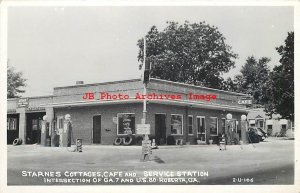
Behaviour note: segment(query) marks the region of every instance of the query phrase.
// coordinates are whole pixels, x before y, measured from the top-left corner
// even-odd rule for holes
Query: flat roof
[[[160,79],[154,78],[150,78],[150,80],[151,82],[151,79],[154,80],[161,82],[164,82],[172,84],[176,84],[178,85],[191,87],[198,88],[206,89],[211,90],[227,93],[229,93],[241,96],[247,96],[251,97],[250,95],[236,92],[228,91],[217,89],[212,88],[208,87],[195,85],[184,83],[177,82],[171,81]]]
[[[134,79],[120,80],[116,81],[112,81],[106,82],[96,83],[82,84],[72,85],[68,86],[54,87],[54,89],[58,89],[71,88],[81,87],[94,86],[102,85],[111,84],[116,84],[120,83],[133,82],[141,81],[141,79],[140,78],[136,78]]]
[[[203,86],[195,85],[184,83],[177,82],[166,80],[155,78],[150,78],[150,83],[152,79],[153,80],[159,82],[168,83],[183,86],[197,88],[205,89],[210,90],[222,92],[241,96],[246,96],[251,97],[250,95],[236,92],[228,91],[217,89],[212,88]],[[134,82],[141,81],[141,79],[139,78],[134,78],[136,79],[132,79],[113,81],[97,83],[83,84],[82,84],[67,86],[58,87],[54,87],[54,89],[75,88],[78,87],[97,86],[98,85],[115,84],[121,83]]]
[[[38,96],[24,97],[11,98],[7,98],[8,101],[12,101],[15,100],[28,98],[29,99],[45,98],[50,98],[54,96],[55,95],[45,95],[41,96]]]

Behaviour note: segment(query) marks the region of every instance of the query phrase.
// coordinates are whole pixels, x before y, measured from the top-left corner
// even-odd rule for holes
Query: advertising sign
[[[28,98],[22,98],[18,99],[18,107],[27,107],[28,105]]]
[[[252,99],[250,98],[241,98],[238,100],[238,104],[248,105],[252,105]]]
[[[150,133],[150,124],[137,124],[136,127],[137,125],[136,130],[136,134],[145,135],[145,134],[149,135]]]

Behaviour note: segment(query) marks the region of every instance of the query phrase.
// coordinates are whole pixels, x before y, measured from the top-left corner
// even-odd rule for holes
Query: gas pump
[[[63,147],[70,147],[71,145],[71,136],[72,128],[71,121],[71,117],[68,113],[66,116],[65,114],[65,118],[63,128],[60,132],[60,146]]]
[[[232,120],[232,114],[228,113],[226,116],[225,132],[226,136],[226,140],[227,144],[233,144],[235,143],[234,139],[235,141],[235,126],[234,121],[236,120]]]
[[[248,143],[247,130],[247,124],[246,115],[242,115],[241,118],[241,138],[244,144],[247,144]]]
[[[230,113],[226,115],[225,129],[226,139],[226,143],[229,144],[231,143],[232,137],[232,125],[231,127],[232,123],[231,125],[232,113],[231,115]]]
[[[59,147],[59,136],[58,129],[56,127],[56,122],[54,119],[51,124],[51,147]]]
[[[46,115],[44,116],[43,117],[41,132],[41,146],[51,146],[50,143],[51,143],[49,132],[49,127],[50,125],[48,121],[47,123],[47,117]]]

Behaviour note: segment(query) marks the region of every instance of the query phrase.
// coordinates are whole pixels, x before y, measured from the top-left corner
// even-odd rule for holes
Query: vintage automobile
[[[260,141],[264,141],[267,136],[267,135],[262,129],[255,127],[249,127],[248,130],[249,141],[252,143],[259,143]]]

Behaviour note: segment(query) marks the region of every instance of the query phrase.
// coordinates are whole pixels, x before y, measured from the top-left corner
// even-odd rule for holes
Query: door
[[[166,143],[166,115],[164,114],[155,114],[155,141],[158,145],[162,145]]]
[[[205,121],[205,117],[201,116],[197,116],[197,139],[198,137],[200,141],[205,142],[206,142],[206,130]]]
[[[101,142],[101,115],[95,115],[97,116],[93,116],[93,143],[96,144],[100,144]]]
[[[26,124],[27,122],[26,131],[26,144],[40,144],[41,140],[41,132],[43,116],[47,113],[44,112],[36,112],[32,113],[26,113]]]
[[[15,139],[19,137],[19,129],[18,122],[19,116],[17,115],[7,115],[7,144],[12,144],[14,140]]]

